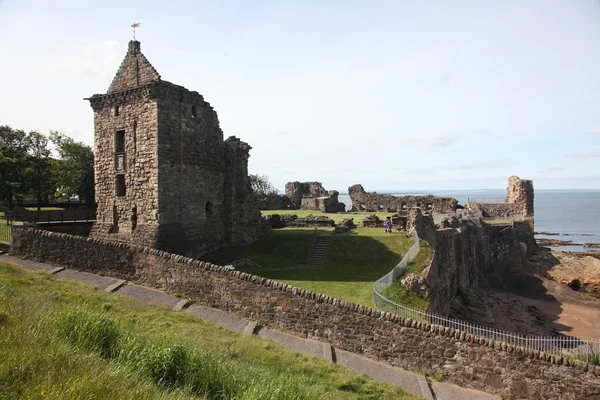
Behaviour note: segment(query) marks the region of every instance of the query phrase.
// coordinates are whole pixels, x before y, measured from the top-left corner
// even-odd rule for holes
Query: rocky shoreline
[[[580,246],[584,248],[600,248],[600,243],[587,243],[589,242],[579,243],[574,242],[571,240],[567,240],[548,238],[536,238],[536,241],[539,246],[546,247],[553,247],[576,246]],[[562,234],[554,232],[534,232],[535,235],[558,236],[575,236],[575,235],[566,234]],[[591,234],[578,234],[577,236],[596,236]]]

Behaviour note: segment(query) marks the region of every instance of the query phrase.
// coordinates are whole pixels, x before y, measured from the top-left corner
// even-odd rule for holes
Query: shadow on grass
[[[279,281],[283,281],[299,287],[368,306],[373,306],[373,285],[376,280],[389,272],[402,258],[415,241],[402,233],[385,234],[383,228],[357,228],[346,233],[332,234],[328,231],[320,230],[318,235],[330,235],[324,263],[318,266],[306,266],[305,262],[316,236],[315,229],[288,229],[274,230],[251,245],[241,247],[225,248],[207,255],[202,259],[215,262],[225,259],[249,258],[263,267],[244,267],[240,270]]]

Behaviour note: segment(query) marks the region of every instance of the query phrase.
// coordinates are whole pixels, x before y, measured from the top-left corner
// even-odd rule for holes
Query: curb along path
[[[188,305],[188,301],[167,294],[158,290],[117,279],[21,259],[0,253],[0,261],[19,266],[31,270],[40,271],[97,287],[105,291],[129,296],[144,302],[165,305],[175,311],[183,310],[202,320],[222,326],[232,331],[247,335],[255,335],[274,342],[298,352],[326,359],[360,374],[365,374],[376,380],[393,384],[399,386],[409,393],[426,399],[449,400],[459,399],[472,400],[500,400],[500,397],[483,392],[464,388],[444,382],[428,382],[423,375],[410,372],[345,351],[333,348],[329,343],[298,337],[291,334],[258,326],[256,322],[246,320],[222,311],[197,304]]]

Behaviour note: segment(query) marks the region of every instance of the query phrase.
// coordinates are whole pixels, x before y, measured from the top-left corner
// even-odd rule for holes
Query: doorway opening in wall
[[[137,207],[133,207],[132,209],[131,222],[131,228],[132,232],[136,229],[137,225]]]
[[[211,218],[213,215],[213,204],[209,201],[207,202],[206,203],[205,208],[206,218]]]
[[[118,209],[116,205],[113,205],[113,225],[114,229],[118,232]]]

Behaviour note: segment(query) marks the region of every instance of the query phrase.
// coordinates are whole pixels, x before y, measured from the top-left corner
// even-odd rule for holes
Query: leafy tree
[[[35,131],[30,131],[26,138],[28,149],[28,154],[25,165],[24,175],[27,192],[36,198],[38,211],[41,209],[42,203],[47,203],[47,196],[56,192],[55,166],[55,162],[50,156],[51,152],[48,146],[49,139],[44,135]]]
[[[78,196],[80,203],[83,199],[88,204],[93,204],[95,195],[94,178],[94,155],[91,147],[81,142],[78,142],[71,138],[57,131],[51,131],[51,139],[56,147],[60,157],[59,166],[57,173],[58,191],[58,195],[69,199],[74,196]]]
[[[23,194],[25,190],[24,173],[26,167],[29,142],[24,131],[20,130],[15,130],[7,126],[0,126],[0,199],[4,199],[10,211],[13,207],[13,200],[14,196]]]
[[[279,190],[275,188],[269,180],[268,176],[255,174],[250,174],[249,176],[252,188],[256,196],[263,199],[267,197],[277,195]]]

